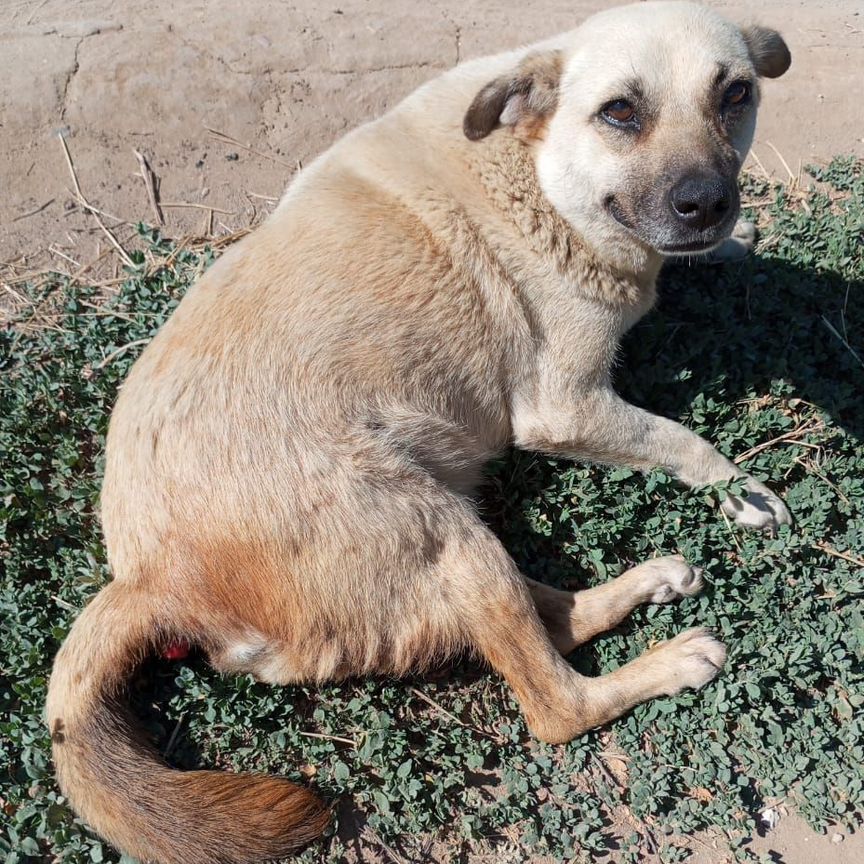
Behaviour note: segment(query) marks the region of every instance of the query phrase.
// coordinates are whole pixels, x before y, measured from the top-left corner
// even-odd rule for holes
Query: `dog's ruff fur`
[[[403,675],[466,649],[475,652],[510,682],[532,733],[547,742],[564,742],[650,698],[707,683],[724,663],[725,648],[702,629],[683,633],[606,676],[583,678],[560,655],[620,622],[638,603],[669,601],[700,590],[700,574],[678,557],[654,559],[601,586],[573,594],[526,580],[465,497],[478,483],[484,461],[509,445],[642,468],[662,466],[691,486],[744,475],[687,428],[624,403],[611,389],[610,370],[622,334],[652,306],[662,257],[644,237],[672,232],[660,216],[644,226],[634,215],[684,162],[704,161],[734,180],[752,135],[759,74],[776,76],[789,64],[781,38],[769,30],[741,30],[699,6],[660,3],[617,9],[588,20],[580,29],[529,48],[464,64],[424,86],[387,115],[345,137],[297,178],[270,219],[221,258],[189,293],[131,370],[110,422],[101,516],[114,580],[84,609],[56,658],[47,709],[59,782],[75,809],[105,837],[132,856],[165,864],[258,861],[278,857],[320,835],[329,816],[311,792],[275,777],[170,770],[138,734],[120,702],[124,685],[144,655],[182,637],[200,646],[216,667],[276,683],[321,682],[368,674]],[[636,70],[644,99],[655,98],[652,130],[635,143],[603,125],[596,112]],[[781,501],[750,477],[750,497],[726,499],[727,513],[745,524],[767,528],[790,519]],[[712,115],[719,69],[752,81],[755,105],[733,125]],[[630,229],[603,207],[612,196]]]

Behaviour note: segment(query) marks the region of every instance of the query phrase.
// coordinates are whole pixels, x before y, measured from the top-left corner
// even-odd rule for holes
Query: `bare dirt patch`
[[[227,233],[258,221],[267,213],[295,172],[346,130],[383,112],[424,81],[464,59],[500,50],[574,26],[585,16],[609,4],[608,0],[538,0],[529,10],[519,2],[437,0],[428,4],[366,0],[237,3],[233,0],[138,3],[131,0],[9,0],[0,9],[0,260],[30,266],[83,264],[106,245],[105,236],[70,193],[70,177],[56,135],[65,134],[86,197],[123,236],[137,220],[155,221],[134,149],[146,156],[158,182],[167,234]],[[766,1],[755,14],[750,3],[711,1],[737,21],[759,20],[782,29],[793,51],[793,69],[778,82],[768,82],[752,163],[782,177],[807,162],[849,152],[864,154],[857,93],[864,60],[864,6],[857,0]]]

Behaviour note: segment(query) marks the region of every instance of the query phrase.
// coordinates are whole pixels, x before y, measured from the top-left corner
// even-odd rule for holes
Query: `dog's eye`
[[[614,125],[634,125],[636,122],[636,115],[634,107],[627,100],[616,100],[607,104],[601,111],[603,118]]]
[[[751,94],[751,87],[749,83],[744,81],[735,81],[727,89],[724,95],[724,107],[727,108],[741,107],[749,102]]]

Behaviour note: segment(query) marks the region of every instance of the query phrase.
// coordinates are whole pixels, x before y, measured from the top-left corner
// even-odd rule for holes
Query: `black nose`
[[[670,204],[675,217],[683,224],[693,229],[702,230],[719,224],[725,217],[732,203],[732,193],[729,183],[718,175],[702,174],[694,174],[683,177],[670,191]]]

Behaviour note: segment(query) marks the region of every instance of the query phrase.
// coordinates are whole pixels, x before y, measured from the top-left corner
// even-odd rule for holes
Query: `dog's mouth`
[[[623,211],[618,202],[613,195],[608,195],[604,201],[605,208],[613,218],[617,222],[623,227],[632,233],[638,234],[634,226],[626,216]]]
[[[697,254],[707,252],[718,245],[725,237],[720,237],[716,239],[695,241],[687,243],[675,244],[670,244],[656,247],[659,252],[670,255],[691,254]]]
[[[630,218],[614,195],[608,195],[604,200],[604,208],[611,217],[632,236],[641,243],[649,246],[663,255],[696,255],[708,252],[716,247],[729,236],[737,216],[737,208],[732,208],[723,222],[706,231],[699,231],[699,236],[678,240],[674,234],[686,233],[651,223],[646,226],[639,225],[637,221]]]

